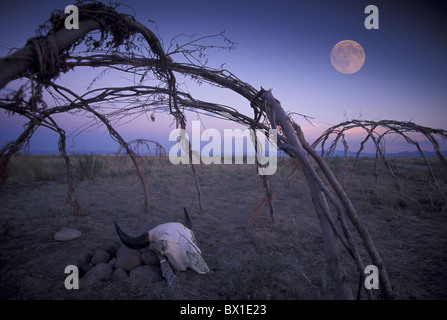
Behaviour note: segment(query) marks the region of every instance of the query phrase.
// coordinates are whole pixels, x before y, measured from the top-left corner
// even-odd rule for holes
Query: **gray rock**
[[[147,265],[143,266],[141,266],[134,269],[130,272],[130,276],[129,276],[132,281],[142,282],[149,283],[153,283],[161,281],[163,281],[163,277],[160,269],[153,266]]]
[[[92,258],[91,262],[96,265],[102,263],[107,263],[110,259],[110,254],[105,251],[106,250],[96,250],[94,255]]]
[[[90,263],[83,264],[80,269],[79,272],[80,270],[80,275],[81,277],[94,267],[93,263],[89,262]]]
[[[83,281],[87,281],[87,282],[96,280],[99,281],[108,281],[110,278],[113,270],[111,266],[106,263],[100,263],[95,266],[88,271],[83,277]]]
[[[117,259],[118,258],[114,257],[107,263],[113,268],[115,268],[115,264]]]
[[[127,273],[122,269],[120,268],[114,270],[111,276],[111,281],[113,282],[117,282],[122,281],[127,279],[128,277]]]
[[[128,248],[124,246],[118,250],[117,254],[117,258],[115,264],[115,268],[121,268],[125,271],[130,271],[139,266],[142,264],[139,251]]]
[[[151,250],[144,250],[141,254],[141,259],[144,265],[155,265],[159,263],[156,253]]]
[[[82,266],[87,264],[91,264],[91,260],[93,256],[93,253],[89,251],[85,250],[84,250],[82,258],[79,259],[77,264],[78,266]]]
[[[70,228],[64,228],[59,231],[54,235],[54,239],[57,241],[66,241],[73,240],[81,236],[81,232],[79,230]]]
[[[136,255],[138,254],[139,256],[140,252],[138,250],[132,249],[128,247],[123,245],[117,250],[116,255],[117,258],[123,255],[132,255],[132,254]]]
[[[108,241],[110,242],[105,243],[104,248],[105,251],[111,255],[109,256],[115,256],[117,252],[121,245],[121,244],[118,243],[113,241]]]

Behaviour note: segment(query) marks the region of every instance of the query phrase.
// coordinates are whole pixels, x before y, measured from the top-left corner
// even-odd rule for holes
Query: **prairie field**
[[[0,191],[0,299],[336,299],[337,295],[326,266],[321,231],[303,175],[284,158],[279,161],[278,170],[270,179],[274,192],[275,222],[271,221],[268,204],[252,222],[249,217],[265,195],[254,165],[200,165],[196,167],[202,193],[204,212],[200,212],[194,176],[189,165],[173,165],[168,161],[148,156],[144,158],[149,196],[149,212],[144,211],[144,191],[130,161],[126,156],[92,155],[90,160],[96,164],[90,176],[79,165],[75,172],[75,197],[87,214],[76,217],[66,201],[67,188],[64,163],[58,155],[18,155],[12,159],[9,168],[9,179],[4,189]],[[436,159],[429,159],[438,177],[438,187],[429,177],[427,167],[418,158],[397,158],[389,160],[398,170],[404,197],[400,193],[385,167],[379,163],[378,175],[374,177],[374,158],[362,157],[355,172],[348,171],[345,180],[346,190],[372,237],[386,265],[397,299],[447,299],[447,183],[446,174]],[[194,233],[210,272],[203,276],[189,270],[177,273],[179,287],[174,291],[168,290],[166,282],[144,283],[127,280],[119,282],[95,282],[75,290],[67,290],[64,285],[66,265],[79,265],[104,243],[119,240],[114,228],[115,220],[130,234],[137,235],[163,222],[183,221],[183,207],[187,207],[192,217]],[[75,228],[83,232],[80,238],[65,242],[54,241],[53,235],[62,228]],[[344,158],[335,157],[327,160],[341,181],[344,173]],[[358,288],[358,275],[354,263],[346,256],[346,264],[354,288]],[[73,163],[80,163],[81,155],[71,155]],[[362,299],[366,297],[363,289]]]

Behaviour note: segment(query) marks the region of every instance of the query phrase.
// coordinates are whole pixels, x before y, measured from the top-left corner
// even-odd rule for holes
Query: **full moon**
[[[332,49],[330,57],[332,65],[335,69],[341,73],[346,74],[351,74],[355,73],[361,69],[365,61],[365,53],[361,45],[355,41],[349,40],[344,40],[337,43]]]

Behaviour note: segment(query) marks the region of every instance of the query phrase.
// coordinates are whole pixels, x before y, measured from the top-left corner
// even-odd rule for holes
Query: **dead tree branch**
[[[321,154],[326,157],[331,155],[336,149],[339,139],[343,136],[350,130],[360,128],[366,132],[366,137],[361,142],[351,171],[355,171],[356,166],[360,155],[367,141],[371,141],[376,151],[376,160],[380,155],[380,158],[390,174],[393,178],[402,195],[401,184],[398,175],[388,161],[385,152],[383,144],[387,135],[396,135],[415,147],[421,157],[424,161],[429,171],[431,178],[439,189],[439,183],[435,173],[428,160],[419,142],[409,136],[412,134],[418,133],[423,135],[431,145],[444,167],[447,168],[447,160],[441,151],[438,139],[447,140],[447,131],[442,129],[435,129],[423,126],[410,122],[390,120],[371,121],[367,120],[351,120],[336,125],[328,129],[318,138],[313,142],[312,147],[316,148],[320,143],[322,151]],[[329,140],[331,136],[335,136],[329,149],[325,150],[325,143]],[[377,163],[375,163],[375,174],[377,179]],[[344,144],[344,149],[346,153],[348,145]]]

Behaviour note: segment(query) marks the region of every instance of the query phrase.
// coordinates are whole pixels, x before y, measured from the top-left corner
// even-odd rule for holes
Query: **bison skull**
[[[178,270],[185,271],[188,267],[200,274],[204,274],[210,270],[201,255],[201,251],[198,247],[192,230],[181,223],[175,222],[161,224],[137,237],[132,237],[124,233],[116,222],[115,225],[116,230],[122,242],[127,246],[134,249],[141,249],[149,246],[158,253],[166,257],[172,267]],[[185,212],[185,224],[191,227],[188,212],[184,208]]]

